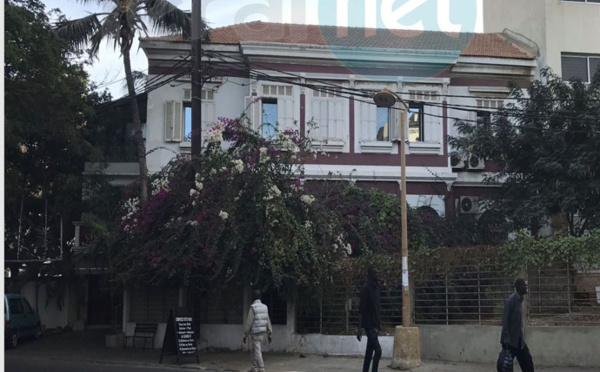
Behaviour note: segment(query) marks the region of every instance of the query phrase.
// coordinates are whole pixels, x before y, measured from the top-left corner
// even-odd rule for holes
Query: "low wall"
[[[497,326],[443,325],[419,325],[422,359],[456,362],[466,362],[490,364],[495,363],[501,348],[499,341],[501,328]],[[600,353],[596,350],[600,339],[600,327],[527,327],[525,337],[536,365],[558,367],[563,366],[600,367]],[[265,351],[282,351],[307,354],[334,355],[363,355],[366,347],[366,335],[360,343],[355,336],[338,336],[314,334],[303,335],[297,334],[290,335],[286,326],[274,326],[273,342],[270,346],[265,342],[263,346]],[[246,349],[242,342],[243,332],[241,325],[201,325],[201,339],[206,340],[209,346],[234,350]],[[380,336],[379,340],[382,347],[383,357],[392,358],[393,336]]]
[[[497,326],[470,326],[466,325],[446,326],[419,326],[421,338],[421,358],[426,359],[460,362],[495,363],[501,347],[499,343],[501,328]],[[530,349],[535,365],[554,366],[600,367],[600,353],[598,353],[598,343],[600,339],[600,327],[527,327],[525,331],[525,339]]]

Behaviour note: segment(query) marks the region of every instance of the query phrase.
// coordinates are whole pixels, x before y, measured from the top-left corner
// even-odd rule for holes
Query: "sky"
[[[202,0],[202,16],[209,24],[211,28],[220,27],[237,23],[259,20],[273,22],[367,27],[399,28],[450,31],[483,32],[481,0]],[[118,52],[113,49],[112,44],[105,44],[92,64],[86,68],[91,78],[102,90],[107,87],[115,99],[125,95],[123,63]],[[105,9],[93,2],[85,4],[75,0],[43,0],[47,11],[58,7],[70,19],[77,19],[94,12],[101,12]],[[132,70],[147,72],[147,59],[136,40],[132,50]],[[168,0],[181,9],[189,11],[192,5],[190,0]]]

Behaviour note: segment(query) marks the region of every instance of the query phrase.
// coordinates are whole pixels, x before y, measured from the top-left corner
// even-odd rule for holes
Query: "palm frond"
[[[132,77],[134,82],[134,86],[137,93],[143,91],[148,80],[148,75],[143,72],[138,70],[134,70],[133,72],[132,70]],[[127,92],[128,90],[127,82],[125,81],[122,87],[124,92]]]
[[[91,14],[91,15],[75,20],[68,20],[59,22],[56,26],[56,31],[59,37],[65,40],[78,49],[82,49],[89,43],[91,38],[102,28],[101,24],[96,14]]]
[[[161,33],[172,33],[181,34],[184,38],[189,38],[191,34],[191,18],[188,13],[178,8],[166,0],[145,0],[147,16],[151,19],[154,31]]]

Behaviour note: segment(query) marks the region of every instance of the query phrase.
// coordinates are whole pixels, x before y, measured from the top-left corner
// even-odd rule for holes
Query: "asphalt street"
[[[162,372],[172,372],[186,367],[175,366],[157,367],[145,365],[133,365],[111,364],[99,363],[79,362],[34,358],[23,356],[13,356],[9,354],[5,354],[5,372],[101,372],[105,371],[112,372],[139,372],[143,371]]]

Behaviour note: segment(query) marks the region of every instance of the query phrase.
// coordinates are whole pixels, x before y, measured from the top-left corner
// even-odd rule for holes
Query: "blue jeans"
[[[365,331],[367,338],[367,346],[363,366],[363,372],[368,372],[372,359],[372,372],[378,372],[378,365],[382,354],[382,350],[378,340],[378,331],[373,328],[366,328]]]

